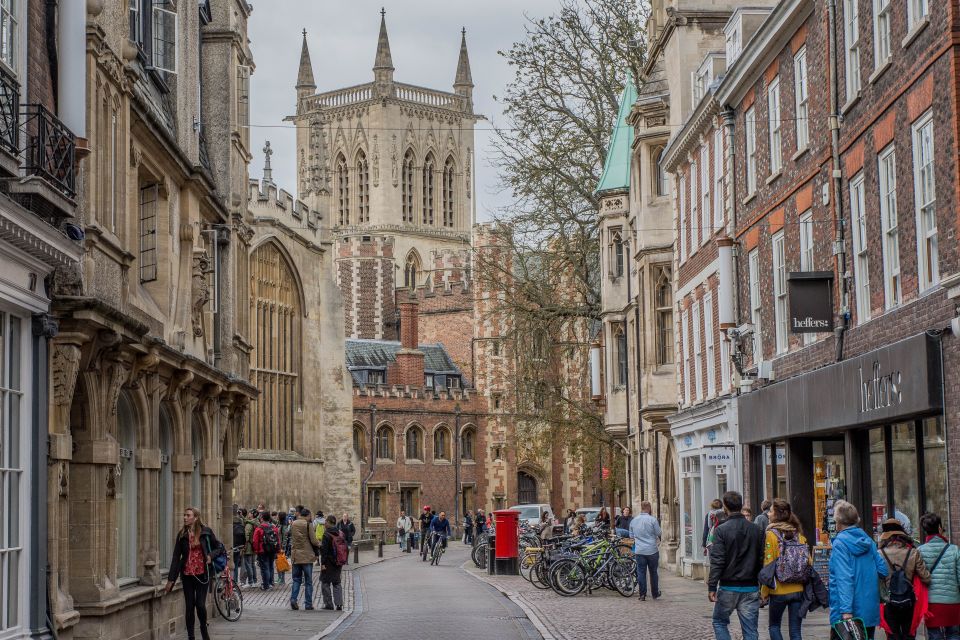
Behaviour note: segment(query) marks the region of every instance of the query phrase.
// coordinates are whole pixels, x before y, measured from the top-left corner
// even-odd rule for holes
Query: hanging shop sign
[[[732,449],[713,449],[706,452],[706,464],[713,466],[726,466],[734,464],[734,453]]]
[[[792,333],[816,333],[833,331],[834,322],[832,286],[833,272],[793,272],[788,274],[788,285],[790,316],[790,329]]]

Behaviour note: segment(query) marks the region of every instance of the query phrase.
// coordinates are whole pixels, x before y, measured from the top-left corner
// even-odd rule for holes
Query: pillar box
[[[517,575],[519,571],[519,522],[520,512],[515,510],[499,510],[494,512],[496,532],[495,539],[495,552],[493,572],[496,575]]]

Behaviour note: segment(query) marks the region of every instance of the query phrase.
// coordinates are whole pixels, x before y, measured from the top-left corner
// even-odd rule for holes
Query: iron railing
[[[19,111],[20,87],[16,79],[0,65],[0,147],[14,155],[19,153]]]
[[[75,135],[55,115],[41,104],[26,104],[21,106],[22,125],[25,136],[24,169],[27,176],[35,175],[44,179],[52,186],[69,198],[73,198],[76,193],[75,148]]]

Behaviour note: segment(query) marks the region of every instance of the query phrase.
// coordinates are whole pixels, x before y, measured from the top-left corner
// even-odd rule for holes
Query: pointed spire
[[[306,29],[303,29],[303,35],[302,46],[297,83],[296,87],[298,90],[303,89],[316,89],[314,79],[306,35]]]
[[[381,8],[381,22],[376,55],[373,69],[376,81],[381,82],[392,82],[394,69],[392,59],[385,21],[385,9]]]
[[[466,31],[465,26],[461,33],[461,43],[455,81],[454,88],[465,87],[473,88],[472,76],[470,66],[466,41],[465,37]]]

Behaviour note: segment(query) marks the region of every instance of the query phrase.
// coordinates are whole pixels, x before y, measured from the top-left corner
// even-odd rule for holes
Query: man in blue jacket
[[[838,500],[833,507],[838,533],[833,542],[829,566],[829,595],[831,627],[845,620],[860,618],[866,628],[869,638],[873,638],[874,628],[880,624],[880,602],[878,578],[887,577],[889,572],[886,563],[878,552],[875,542],[863,529],[858,526],[860,519],[856,508],[849,502]],[[838,637],[834,631],[831,637]]]

